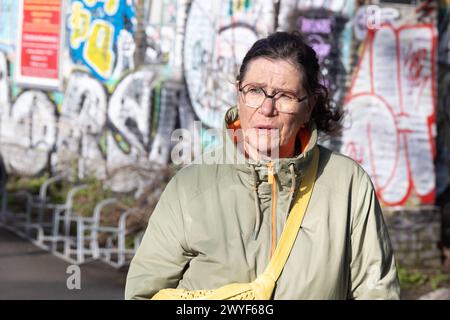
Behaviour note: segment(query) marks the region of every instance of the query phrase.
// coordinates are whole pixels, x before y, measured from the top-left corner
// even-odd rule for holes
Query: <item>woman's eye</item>
[[[280,93],[279,98],[287,100],[291,100],[295,98],[291,95],[286,93]]]
[[[251,88],[250,87],[249,92],[254,93],[260,93],[263,91],[261,90],[263,89],[259,88],[255,87],[257,88]]]

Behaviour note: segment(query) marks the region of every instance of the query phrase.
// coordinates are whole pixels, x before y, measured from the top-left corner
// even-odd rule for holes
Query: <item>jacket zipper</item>
[[[275,250],[276,240],[276,187],[274,170],[272,161],[267,164],[268,170],[268,182],[272,187],[272,206],[271,210],[272,216],[271,214],[272,224],[272,236],[270,258],[272,257]]]

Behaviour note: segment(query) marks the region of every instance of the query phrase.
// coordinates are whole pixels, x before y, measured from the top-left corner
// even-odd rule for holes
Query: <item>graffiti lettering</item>
[[[54,147],[56,139],[56,108],[52,102],[44,92],[31,90],[26,91],[19,95],[8,113],[8,116],[2,117],[2,125],[1,129],[2,143],[1,149],[7,171],[25,175],[35,175],[46,168],[49,160],[50,153]]]
[[[327,34],[331,33],[332,23],[333,23],[332,19],[314,19],[302,18],[299,24],[300,24],[299,28],[302,32],[307,33],[322,33]]]
[[[74,2],[72,5],[72,15],[70,16],[68,26],[71,31],[69,38],[70,38],[70,43],[71,47],[76,48],[76,49],[80,47],[81,43],[87,39],[89,29],[90,21],[91,16],[88,10],[85,10],[80,2]]]
[[[239,66],[246,52],[258,38],[272,30],[272,24],[267,21],[273,21],[273,11],[272,2],[267,0],[254,1],[238,8],[233,5],[231,12],[230,2],[225,6],[220,3],[206,0],[194,0],[189,11],[184,44],[184,69],[189,94],[194,110],[202,122],[211,127],[220,127],[225,110],[236,103],[236,95],[234,85]]]
[[[136,21],[133,7],[130,1],[111,0],[103,1],[86,1],[82,2],[74,0],[71,6],[71,12],[68,18],[68,34],[70,46],[70,52],[73,62],[85,65],[93,74],[96,77],[102,81],[110,80],[116,63],[118,46],[117,42],[122,31],[126,31],[134,34]],[[123,38],[125,37],[122,32],[122,43],[127,42]],[[129,59],[126,54],[119,57]],[[120,49],[127,51],[123,45]]]
[[[112,72],[113,64],[115,58],[112,50],[113,42],[113,37],[114,27],[109,23],[102,21],[95,21],[92,26],[88,39],[84,48],[83,56],[88,65],[92,67],[98,74],[104,78],[108,78]]]
[[[83,168],[82,175],[93,173],[100,177],[104,175],[101,164],[106,151],[99,148],[99,142],[104,131],[106,122],[107,97],[106,92],[102,85],[96,80],[88,74],[83,72],[73,72],[70,77],[67,86],[64,99],[62,104],[58,127],[59,131],[58,133],[57,150],[52,164],[59,170],[63,170],[73,164],[74,159],[82,158],[83,163],[79,163]]]
[[[372,34],[366,40],[362,57],[346,105],[349,115],[346,120],[347,124],[343,136],[343,152],[349,154],[355,145],[362,151],[363,157],[359,157],[362,165],[373,179],[379,197],[387,205],[403,205],[414,195],[420,203],[433,203],[435,195],[435,177],[433,159],[436,153],[434,143],[434,92],[432,79],[435,72],[433,65],[435,48],[435,36],[432,25],[406,26],[394,29],[388,25],[382,25],[378,31],[369,30]],[[411,69],[411,61],[421,61]],[[419,84],[420,90],[414,89]],[[393,64],[387,61],[397,61]]]

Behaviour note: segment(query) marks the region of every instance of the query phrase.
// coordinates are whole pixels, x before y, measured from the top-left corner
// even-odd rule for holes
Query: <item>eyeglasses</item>
[[[301,98],[298,98],[295,94],[287,92],[282,91],[278,91],[271,95],[268,95],[264,88],[249,84],[243,87],[242,88],[239,83],[239,90],[242,95],[243,99],[245,105],[251,108],[257,108],[261,107],[267,97],[274,100],[276,108],[278,112],[287,113],[294,113],[298,111],[301,102],[307,99],[308,95]]]

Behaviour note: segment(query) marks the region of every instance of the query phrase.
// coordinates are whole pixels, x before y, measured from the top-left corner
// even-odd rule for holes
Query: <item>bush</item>
[[[403,267],[399,267],[397,270],[401,287],[407,289],[408,289],[415,286],[419,286],[425,284],[428,280],[428,276],[420,271],[418,270],[409,270]]]
[[[8,193],[12,193],[20,191],[25,190],[33,194],[38,194],[41,186],[49,177],[48,172],[42,175],[37,177],[29,177],[9,176],[6,185],[6,189]]]

